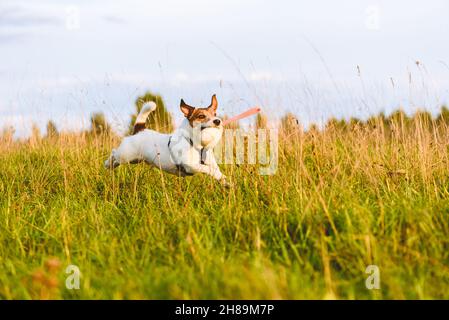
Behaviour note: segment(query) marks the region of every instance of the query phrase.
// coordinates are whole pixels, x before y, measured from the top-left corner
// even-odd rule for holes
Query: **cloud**
[[[271,72],[265,71],[260,71],[258,72],[253,72],[249,75],[249,79],[252,81],[268,81],[274,78]]]
[[[110,86],[112,84],[124,84],[143,87],[147,84],[159,80],[155,76],[145,73],[110,73],[106,74],[76,75],[66,75],[55,77],[49,77],[38,79],[36,84],[39,88],[52,89],[63,89],[85,87],[94,85],[98,85],[106,87]]]
[[[23,40],[29,37],[30,35],[29,33],[21,32],[2,32],[0,29],[0,44],[6,44],[15,42]]]
[[[27,9],[21,6],[13,5],[15,6],[4,6],[0,7],[0,28],[17,28],[35,26],[60,25],[62,21],[59,17],[46,13],[42,11],[34,10]]]
[[[176,73],[169,79],[169,83],[174,86],[179,86],[191,84],[193,85],[198,84],[213,83],[217,83],[221,81],[230,80],[229,78],[226,78],[220,74],[212,75],[213,74],[200,73],[188,74],[181,71]]]
[[[32,9],[17,5],[0,5],[0,44],[6,44],[23,41],[29,38],[40,28],[45,27],[63,25],[63,20],[55,14],[52,14],[50,10],[44,10],[41,8],[34,8]]]
[[[111,15],[106,15],[108,16],[103,16],[102,19],[107,22],[112,24],[116,24],[121,25],[128,23],[127,22],[126,20],[120,17]]]

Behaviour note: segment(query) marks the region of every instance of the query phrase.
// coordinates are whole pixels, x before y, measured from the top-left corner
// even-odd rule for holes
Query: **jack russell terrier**
[[[181,98],[180,108],[185,117],[180,126],[171,134],[164,134],[144,128],[148,115],[156,109],[155,102],[146,102],[137,116],[132,135],[124,138],[119,147],[112,150],[110,157],[105,161],[104,166],[112,169],[122,164],[128,163],[135,164],[143,161],[164,171],[181,176],[193,175],[197,173],[205,173],[219,181],[226,187],[230,186],[218,166],[213,153],[213,148],[219,141],[223,132],[222,120],[215,115],[219,103],[213,94],[210,106],[206,108],[193,107],[188,105]]]

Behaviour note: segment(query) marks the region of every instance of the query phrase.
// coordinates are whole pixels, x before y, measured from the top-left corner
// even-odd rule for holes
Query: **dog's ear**
[[[218,105],[217,99],[215,94],[214,94],[211,99],[211,103],[209,107],[207,108],[211,109],[209,108],[213,109],[214,112],[216,112]]]
[[[186,104],[183,99],[181,99],[180,106],[180,108],[186,118],[189,118],[193,112],[195,108]]]

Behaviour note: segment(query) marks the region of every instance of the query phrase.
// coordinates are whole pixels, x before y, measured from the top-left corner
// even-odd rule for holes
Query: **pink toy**
[[[230,118],[224,121],[223,124],[224,126],[232,122],[237,121],[244,118],[248,117],[261,111],[260,107],[254,107],[240,114]]]

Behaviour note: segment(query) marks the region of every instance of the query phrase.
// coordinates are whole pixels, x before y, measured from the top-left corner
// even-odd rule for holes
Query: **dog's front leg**
[[[188,163],[190,164],[183,164],[184,167],[187,172],[192,174],[199,173],[203,173],[209,175],[213,177],[217,180],[221,180],[221,179],[223,175],[220,171],[219,169],[211,167],[212,166],[201,164],[194,164]]]
[[[206,156],[205,161],[205,165],[209,166],[215,170],[216,170],[221,173],[220,169],[217,163],[214,155],[213,150],[208,150]],[[221,174],[220,182],[226,187],[230,187],[231,186],[226,177],[224,174]]]
[[[186,171],[193,174],[198,173],[203,173],[211,176],[215,178],[216,180],[221,182],[224,186],[228,187],[229,185],[226,181],[225,177],[221,172],[217,164],[217,168],[209,165],[199,164],[193,164],[189,163],[191,164],[185,164],[183,165]]]

